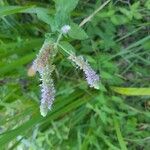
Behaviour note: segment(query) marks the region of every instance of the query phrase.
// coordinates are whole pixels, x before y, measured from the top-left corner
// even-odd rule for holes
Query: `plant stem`
[[[56,49],[58,45],[60,40],[62,37],[62,33],[60,33],[54,46],[55,50]]]
[[[81,27],[89,21],[92,19],[90,18],[92,18],[101,10],[112,0],[108,0],[99,7],[97,8],[99,9],[97,9],[89,16],[82,21],[79,25]],[[59,42],[62,37],[62,33],[60,33],[54,47],[56,50],[57,46],[58,46],[68,54],[70,55],[72,53],[70,53],[59,44]]]
[[[72,53],[71,53],[65,49],[62,45],[58,43],[58,46],[65,52],[69,55],[72,55]]]
[[[81,27],[89,21],[101,10],[112,0],[108,0],[100,6],[89,16],[82,21],[79,25]]]

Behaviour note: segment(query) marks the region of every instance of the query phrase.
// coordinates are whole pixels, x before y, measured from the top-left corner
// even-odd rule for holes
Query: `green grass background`
[[[1,0],[0,3],[0,149],[33,150],[128,150],[150,150],[150,67],[150,0],[115,0],[111,1],[87,23],[83,27],[89,37],[85,40],[74,40],[66,37],[65,40],[71,43],[75,47],[77,55],[82,55],[88,59],[88,61],[101,77],[100,89],[96,90],[89,88],[84,80],[83,74],[78,69],[74,69],[72,65],[62,53],[59,52],[55,60],[56,69],[53,75],[57,91],[55,100],[52,111],[44,118],[39,114],[40,92],[40,83],[38,74],[32,77],[28,76],[28,71],[39,50],[43,43],[46,33],[52,33],[51,23],[51,16],[55,14],[55,2],[51,0]],[[79,0],[78,4],[75,10],[70,13],[72,20],[78,24],[106,1],[104,0]],[[69,5],[69,1],[67,0],[62,7]]]

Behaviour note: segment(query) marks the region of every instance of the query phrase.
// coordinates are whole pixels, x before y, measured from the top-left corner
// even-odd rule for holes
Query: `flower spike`
[[[36,71],[38,71],[41,77],[42,84],[41,85],[41,99],[40,112],[43,117],[45,117],[50,109],[51,109],[55,96],[55,90],[53,80],[51,77],[52,73],[54,69],[54,65],[52,65],[50,58],[54,57],[53,52],[54,54],[53,47],[50,43],[46,42],[45,42],[40,50],[40,51],[33,63],[33,69]]]
[[[76,67],[79,67],[81,71],[82,69],[86,77],[87,82],[91,88],[92,87],[96,89],[99,89],[99,83],[100,79],[98,75],[96,73],[91,67],[88,62],[84,60],[82,56],[75,56],[75,54],[71,54],[68,58],[78,66]]]

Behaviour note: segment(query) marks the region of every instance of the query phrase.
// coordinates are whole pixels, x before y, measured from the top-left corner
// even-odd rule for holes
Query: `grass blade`
[[[120,130],[118,121],[114,118],[113,121],[114,119],[114,125],[116,132],[117,136],[121,149],[122,150],[127,150],[127,148],[124,140]]]
[[[123,95],[134,96],[145,96],[150,95],[150,88],[131,88],[117,87],[111,87],[112,90],[118,93]]]

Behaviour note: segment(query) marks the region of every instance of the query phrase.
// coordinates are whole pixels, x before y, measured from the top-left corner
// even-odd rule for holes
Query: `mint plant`
[[[150,46],[149,42],[150,38],[149,31],[149,1],[127,1],[123,0],[111,1],[99,0],[95,1],[91,0],[80,1],[72,0],[54,0],[20,1],[2,0],[0,3],[0,15],[1,19],[0,24],[0,77],[0,109],[1,119],[0,141],[1,149],[33,149],[35,150],[60,149],[64,150],[69,149],[116,149],[127,149],[131,150],[142,149],[149,149],[149,128],[150,106],[149,99],[150,91],[149,84]],[[106,6],[102,11],[99,10]]]
[[[53,62],[54,58],[58,51],[58,48],[60,40],[62,37],[62,35],[64,35],[68,34],[71,29],[72,28],[68,25],[64,25],[61,29],[60,31],[61,31],[56,41],[57,42],[52,42],[56,40],[55,39],[51,39],[51,40],[46,39],[40,51],[33,63],[33,66],[32,66],[34,70],[39,72],[41,79],[42,82],[41,87],[41,102],[40,109],[41,115],[45,117],[47,114],[48,110],[50,110],[52,106],[55,96],[55,90],[53,80],[51,76],[52,76],[52,73],[55,67],[53,64]],[[86,77],[87,83],[88,83],[90,87],[92,87],[96,89],[99,89],[99,77],[96,73],[91,67],[89,63],[85,60],[84,60],[82,56],[76,56],[74,52],[66,50],[67,49],[62,48],[63,51],[69,55],[68,58],[71,62],[75,63],[84,73]],[[82,32],[84,31],[78,27]]]
[[[48,38],[46,38],[44,43],[37,57],[33,63],[33,67],[35,71],[38,71],[41,77],[42,84],[41,85],[41,102],[40,109],[41,115],[45,117],[47,114],[48,110],[50,110],[55,97],[55,90],[53,80],[51,76],[54,69],[53,61],[55,56],[59,51],[58,49],[60,48],[68,55],[68,59],[72,62],[84,72],[88,85],[96,89],[99,89],[99,84],[100,78],[92,68],[88,62],[82,57],[84,56],[76,56],[75,52],[74,52],[69,49],[65,49],[62,44],[60,44],[61,39],[65,36],[69,38],[80,40],[84,40],[84,39],[88,38],[88,36],[84,30],[80,27],[82,26],[87,22],[101,9],[107,4],[110,0],[107,1],[90,16],[82,21],[80,24],[80,26],[75,23],[71,20],[70,15],[71,11],[75,9],[76,5],[78,4],[78,0],[56,0],[55,2],[56,10],[56,14],[52,17],[49,16],[43,12],[39,12],[38,15],[39,19],[40,19],[47,23],[50,23],[52,33],[48,33]],[[71,47],[73,47],[71,44],[66,41],[67,45],[71,45]],[[55,36],[50,36],[52,35],[57,35]]]

